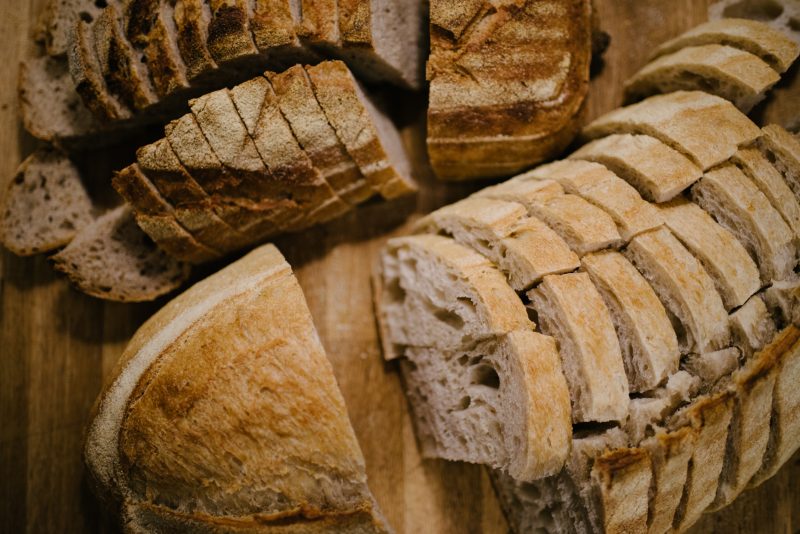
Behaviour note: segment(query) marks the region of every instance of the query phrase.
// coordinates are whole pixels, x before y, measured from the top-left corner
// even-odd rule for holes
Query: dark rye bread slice
[[[416,191],[416,185],[412,180],[411,166],[398,131],[387,116],[375,106],[344,63],[340,61],[327,61],[305,69],[312,83],[315,95],[329,122],[373,190],[388,199]]]
[[[6,190],[0,223],[0,238],[7,249],[18,255],[27,256],[56,249],[69,243],[77,233],[92,222],[92,203],[81,181],[79,172],[63,152],[49,147],[41,147],[23,161],[10,181]]]
[[[103,3],[90,0],[49,0],[38,22],[38,37],[44,41],[45,51],[48,56],[61,57],[66,55],[69,47],[69,37],[75,26],[79,20],[93,20],[100,14]]]
[[[66,274],[81,291],[98,298],[126,302],[149,301],[172,291],[181,285],[188,277],[190,270],[189,266],[170,257],[156,247],[137,226],[128,206],[120,206],[99,218],[80,232],[65,249],[52,257],[56,269]]]
[[[191,82],[216,70],[217,65],[207,45],[208,35],[208,27],[211,17],[210,10],[207,3],[202,0],[176,0],[173,12],[177,35],[177,47],[186,66],[187,79]]]

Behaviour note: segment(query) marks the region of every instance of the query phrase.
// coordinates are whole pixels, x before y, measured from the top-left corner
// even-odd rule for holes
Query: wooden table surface
[[[417,165],[417,178],[423,184],[418,198],[370,205],[324,227],[279,239],[277,244],[295,268],[334,368],[366,459],[370,485],[389,521],[399,533],[477,532],[503,533],[508,529],[483,469],[479,466],[420,459],[396,369],[381,362],[372,312],[369,273],[372,259],[389,234],[402,231],[401,224],[411,213],[422,213],[466,195],[481,184],[454,186],[434,182],[425,164],[422,98],[415,105],[401,111],[405,138]],[[135,329],[164,302],[131,305],[107,303],[79,294],[40,257],[22,259],[3,250],[0,267],[0,533],[116,532],[116,521],[105,513],[86,487],[80,453],[82,436],[88,412],[105,378]],[[602,71],[593,79],[589,103],[590,118],[621,104],[621,82],[643,63],[654,45],[706,19],[707,0],[596,0],[602,28],[612,36]],[[1,0],[0,5],[0,48],[5,54],[0,64],[0,178],[4,187],[18,164],[36,145],[17,119],[16,83],[18,60],[35,51],[29,35],[44,0]],[[800,532],[800,456],[796,456],[776,477],[758,489],[744,494],[727,510],[703,518],[695,532],[754,533]],[[75,156],[90,177],[100,203],[113,198],[107,184],[110,169],[124,166],[132,151],[127,149]],[[195,273],[198,279],[220,266],[209,266]]]

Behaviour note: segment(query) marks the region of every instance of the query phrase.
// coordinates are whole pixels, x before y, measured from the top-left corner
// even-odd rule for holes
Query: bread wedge
[[[664,202],[673,198],[702,177],[702,170],[686,156],[655,138],[648,135],[613,134],[589,142],[570,155],[570,159],[584,160],[600,163],[630,184],[646,199],[652,202]]]
[[[718,44],[708,44],[696,46],[689,46],[657,58],[646,65],[625,82],[625,93],[627,101],[634,101],[650,95],[682,90],[690,90],[701,87],[708,92],[724,98],[734,103],[742,112],[747,113],[756,105],[765,98],[767,91],[780,80],[780,75],[764,61],[755,55],[740,49]]]
[[[174,6],[174,17],[177,39],[176,43],[182,59],[186,66],[186,76],[191,83],[217,69],[217,64],[213,58],[207,45],[208,37],[208,27],[211,17],[211,13],[207,2],[200,0],[176,0]]]
[[[80,172],[62,151],[50,147],[41,147],[23,161],[10,181],[5,192],[0,221],[0,240],[7,249],[18,255],[27,256],[50,251],[66,245],[85,227],[93,221],[93,205],[81,180]]]
[[[707,353],[727,346],[730,339],[727,313],[710,277],[696,259],[667,229],[663,228],[636,236],[624,251],[625,256],[631,261],[649,282],[672,317],[681,352]]]
[[[652,390],[678,369],[680,354],[676,335],[665,310],[652,288],[631,263],[618,252],[607,251],[585,255],[581,261],[582,269],[586,271],[603,299],[616,329],[629,386],[631,392],[643,392]]]
[[[776,29],[765,23],[757,20],[749,20],[745,18],[724,18],[703,23],[657,47],[652,57],[657,57],[677,51],[683,48],[713,44],[718,44],[741,49],[757,56],[767,63],[778,73],[786,72],[800,53],[800,46],[785,33]]]
[[[761,295],[757,294],[751,297],[739,308],[730,315],[731,332],[734,344],[743,352],[744,357],[748,358],[765,347],[775,337],[777,332],[774,320],[771,316]]]
[[[619,343],[610,314],[600,295],[585,272],[545,276],[540,285],[526,293],[531,302],[529,306],[534,310],[542,331],[557,340],[563,368],[570,390],[573,422],[590,422],[623,421],[627,415],[629,389]]]
[[[122,206],[103,215],[79,231],[69,245],[52,257],[55,268],[67,275],[75,286],[85,293],[98,298],[126,302],[148,301],[175,290],[189,277],[189,266],[169,256],[155,246],[137,225],[128,207]]]
[[[762,282],[766,284],[773,280],[781,280],[789,277],[796,263],[797,253],[794,234],[763,193],[734,165],[726,165],[708,172],[702,180],[693,186],[691,193],[693,200],[725,227],[742,243],[759,266]]]
[[[494,262],[507,277],[513,289],[521,291],[540,281],[544,275],[566,273],[578,268],[579,260],[564,240],[539,219],[528,216],[525,207],[518,203],[479,197],[472,197],[440,209],[417,221],[415,228],[418,232],[446,234],[459,242],[472,248]]]
[[[615,222],[621,238],[627,242],[637,234],[659,227],[663,221],[657,209],[651,204],[643,200],[637,191],[616,175],[600,164],[575,160],[564,160],[538,167],[522,176],[540,179],[551,179],[562,185],[567,193],[577,195],[606,212]]]
[[[229,533],[277,528],[284,532],[316,532],[343,529],[353,532],[389,532],[367,485],[364,462],[332,369],[319,340],[301,290],[287,263],[273,245],[261,248],[197,284],[167,304],[136,332],[95,405],[86,435],[84,458],[96,492],[118,503],[126,528],[137,531],[173,530]],[[198,486],[196,480],[207,477],[217,483]]]
[[[728,101],[722,98],[699,91],[679,91],[668,94],[652,96],[641,102],[609,112],[594,121],[584,128],[583,136],[589,140],[615,133],[645,134],[656,138],[679,151],[691,159],[704,171],[729,159],[739,147],[755,140],[761,134],[757,127]],[[709,143],[708,139],[714,139],[715,143]]]
[[[695,257],[701,262],[707,273],[711,276],[727,310],[732,310],[744,304],[761,287],[758,268],[743,246],[731,232],[715,222],[713,218],[700,207],[681,196],[667,203],[660,204],[659,207],[668,228]]]

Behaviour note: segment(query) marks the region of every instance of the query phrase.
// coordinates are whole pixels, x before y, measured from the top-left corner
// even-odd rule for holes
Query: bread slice
[[[800,42],[800,32],[794,23],[800,16],[800,7],[792,0],[779,0],[763,3],[759,2],[753,3],[734,0],[721,0],[709,6],[708,11],[709,20],[718,20],[724,18],[735,18],[755,20],[764,22],[774,29],[786,34],[796,42]]]
[[[745,358],[749,358],[754,354],[762,349],[775,337],[777,332],[775,324],[767,309],[764,301],[760,293],[749,297],[748,301],[730,315],[731,330],[734,344],[743,352]]]
[[[129,529],[236,532],[275,528],[287,532],[317,532],[347,528],[352,532],[389,532],[367,486],[364,461],[331,367],[319,340],[301,290],[287,263],[273,246],[263,247],[197,284],[167,304],[135,333],[96,403],[86,437],[84,456],[93,485],[102,496],[118,501]],[[197,485],[199,476],[215,480],[217,484]],[[178,408],[190,403],[190,411]]]
[[[787,325],[792,324],[796,326],[800,325],[800,277],[795,275],[785,280],[774,281],[764,292],[764,296],[766,304],[772,314],[781,325]]]
[[[731,310],[743,305],[761,287],[758,268],[743,246],[732,233],[717,223],[700,207],[682,197],[678,197],[667,203],[658,205],[669,229],[700,262],[713,280],[727,310]]]
[[[339,54],[358,74],[360,79],[375,83],[388,83],[413,89],[420,89],[424,77],[421,67],[424,62],[425,53],[424,48],[425,40],[420,38],[424,33],[425,7],[415,0],[337,0],[338,20],[342,47]]]
[[[601,525],[604,532],[647,532],[649,492],[652,479],[651,460],[645,449],[617,449],[602,454],[594,460],[592,467],[591,480],[599,496],[599,507],[604,512],[597,522]]]
[[[583,146],[569,156],[570,159],[586,160],[602,164],[637,189],[643,197],[652,202],[664,202],[673,198],[702,177],[702,170],[686,156],[655,138],[648,135],[614,134],[594,140]]]
[[[579,265],[578,257],[572,252],[566,242],[539,219],[527,216],[527,210],[521,204],[488,198],[472,197],[442,208],[417,221],[415,228],[420,232],[445,234],[484,255],[498,266],[506,275],[512,288],[521,291],[540,281],[544,275],[565,273],[577,269]]]
[[[758,141],[758,146],[771,163],[781,172],[785,181],[792,189],[796,197],[800,198],[800,141],[790,133],[778,125],[771,124],[762,129],[763,134]]]
[[[648,281],[659,296],[660,300],[671,315],[682,353],[694,352],[707,353],[727,346],[730,339],[727,313],[710,277],[699,263],[668,230],[663,228],[636,236],[624,251],[625,256],[632,262]]]
[[[527,293],[543,332],[556,338],[561,356],[563,369],[570,389],[573,422],[589,422],[623,421],[627,415],[629,390],[619,343],[610,314],[601,297],[586,273],[572,273],[545,276],[541,284]]]
[[[401,367],[420,436],[427,437],[422,441],[424,456],[481,463],[509,472],[516,479],[526,481],[555,473],[561,468],[568,452],[571,435],[569,395],[561,367],[555,341],[551,338],[528,330],[517,330],[478,343],[472,348],[445,350],[420,347],[408,347]],[[487,432],[499,439],[486,439]]]
[[[690,90],[700,87],[708,92],[732,101],[742,112],[747,113],[765,97],[767,91],[780,80],[780,75],[764,61],[755,55],[737,48],[716,44],[685,47],[651,61],[625,82],[624,87],[627,100],[632,101],[654,94],[683,90]]]
[[[186,68],[178,47],[177,36],[174,14],[174,8],[170,2],[156,1],[153,6],[152,21],[148,32],[141,36],[144,42],[142,46],[148,70],[156,93],[162,99],[177,92],[187,90],[189,86]],[[133,40],[130,27],[128,27],[128,37]],[[135,7],[135,1],[129,9]]]
[[[84,293],[103,299],[126,302],[149,301],[174,290],[186,280],[189,274],[188,264],[179,262],[158,249],[138,227],[131,214],[130,208],[122,206],[107,213],[79,231],[67,247],[52,257],[56,269],[67,274],[71,281]]]
[[[647,134],[658,139],[692,159],[704,171],[727,160],[742,146],[755,140],[760,134],[758,128],[728,101],[722,98],[699,91],[678,91],[673,93],[653,96],[641,102],[609,112],[589,124],[583,131],[584,138],[592,139],[615,133]],[[708,139],[714,139],[715,143],[709,143]]]
[[[338,4],[337,0],[301,0],[302,21],[297,30],[302,39],[322,51],[329,52],[339,46],[341,42],[339,26]]]
[[[667,431],[662,429],[642,442],[642,448],[648,451],[652,463],[654,492],[649,501],[648,524],[647,533],[662,534],[671,530],[673,517],[680,503],[684,488],[687,479],[689,463],[693,454],[696,435],[690,427],[683,427],[674,431]]]
[[[305,69],[313,85],[314,93],[331,126],[372,189],[389,199],[416,191],[417,187],[413,180],[411,163],[406,153],[398,131],[387,115],[377,108],[344,63],[337,61],[327,61]]]
[[[617,333],[629,386],[632,392],[644,392],[655,388],[677,370],[680,356],[676,335],[665,310],[652,288],[631,263],[618,252],[607,251],[585,255],[581,261],[582,268],[586,271],[605,302]]]
[[[300,0],[251,0],[252,6],[252,15],[250,21],[250,27],[256,47],[261,51],[268,54],[270,62],[288,66],[300,63],[316,63],[319,59],[319,55],[301,42],[296,32],[297,28],[302,22],[301,4]]]
[[[207,2],[200,0],[176,0],[173,13],[177,36],[176,43],[182,59],[186,66],[186,75],[188,80],[192,82],[215,70],[217,66],[207,45],[208,37],[208,27],[211,17],[210,9]]]
[[[67,244],[85,227],[93,221],[92,203],[81,180],[80,173],[64,153],[51,147],[43,147],[36,150],[20,164],[5,193],[0,224],[0,239],[5,247],[17,255],[27,256],[56,249]]]
[[[762,282],[768,283],[772,280],[781,280],[790,276],[796,263],[797,253],[794,234],[763,193],[734,165],[725,165],[707,173],[702,180],[693,186],[691,193],[693,200],[709,213],[723,226],[730,230],[745,247],[759,266]]]
[[[641,394],[632,396],[629,403],[629,417],[622,427],[627,435],[629,443],[641,445],[644,440],[663,428],[665,421],[681,407],[685,405],[708,387],[704,387],[703,379],[695,373],[693,369],[689,369],[684,359],[681,369],[676,371],[669,375],[668,379],[657,387]],[[734,348],[733,352],[738,355]]]
[[[567,193],[577,195],[606,212],[614,221],[623,240],[627,242],[635,235],[659,227],[663,221],[657,209],[651,204],[643,200],[637,191],[601,164],[576,160],[563,160],[557,162],[541,166],[523,175],[539,179],[551,179],[562,185]]]
[[[704,353],[691,353],[682,360],[682,368],[694,376],[700,379],[702,384],[701,390],[706,393],[723,389],[730,386],[730,376],[740,365],[741,353],[737,347],[729,347],[722,349]]]
[[[219,64],[235,61],[242,66],[264,60],[254,42],[249,23],[251,16],[250,0],[209,0],[210,13],[211,17],[208,26],[207,46],[214,60]]]
[[[86,19],[90,21],[94,19],[100,14],[102,7],[94,2],[86,0],[52,0],[47,2],[39,21],[43,35],[46,54],[51,57],[62,57],[66,55],[69,47],[70,34],[74,29],[79,20]]]
[[[407,346],[434,348],[440,350],[468,348],[479,340],[490,339],[517,330],[533,330],[534,326],[530,321],[521,300],[507,283],[503,274],[481,255],[447,237],[430,235],[418,235],[390,240],[381,257],[381,292],[378,315],[387,345],[386,358],[392,359]]]
[[[742,18],[724,18],[703,23],[657,47],[652,57],[657,57],[672,53],[686,47],[693,47],[711,44],[718,44],[736,48],[746,51],[759,57],[779,73],[785,73],[800,53],[800,46],[786,34],[761,21]]]
[[[796,242],[800,237],[800,203],[781,174],[757,148],[750,147],[739,150],[731,161],[738,166],[768,199],[794,233]]]

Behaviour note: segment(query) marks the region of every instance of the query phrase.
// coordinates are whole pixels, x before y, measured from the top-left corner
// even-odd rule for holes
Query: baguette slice
[[[761,280],[766,284],[773,280],[783,280],[790,276],[796,263],[797,255],[794,235],[781,216],[761,191],[734,165],[726,165],[706,173],[704,178],[693,187],[691,192],[693,200],[709,213],[723,226],[730,230],[749,252],[760,268]]]
[[[176,0],[174,6],[174,20],[176,28],[177,44],[181,57],[185,63],[187,79],[192,82],[217,69],[217,65],[213,58],[207,45],[208,35],[208,28],[211,17],[210,8],[204,0]]]
[[[777,334],[775,323],[771,316],[761,295],[755,294],[730,316],[732,337],[735,345],[741,350],[746,358],[750,358],[757,352],[763,349]]]
[[[47,147],[38,149],[21,163],[14,177],[9,181],[5,196],[0,225],[0,240],[6,248],[18,255],[27,256],[53,250],[68,244],[80,231],[93,221],[92,203],[81,180],[80,172],[62,151]]]
[[[652,288],[631,263],[618,252],[608,251],[589,254],[581,259],[582,268],[587,272],[603,299],[611,315],[620,343],[630,390],[637,393],[652,390],[677,370],[680,356],[676,335],[665,310]]]
[[[683,90],[689,90],[700,87],[710,93],[724,98],[734,103],[742,112],[747,113],[766,96],[766,92],[780,80],[780,75],[758,56],[733,47],[716,44],[690,46],[660,57],[647,64],[623,84],[627,101],[633,101],[654,94]]]
[[[643,197],[652,202],[664,202],[673,198],[702,177],[702,170],[686,156],[655,138],[648,135],[613,134],[590,142],[571,154],[569,158],[596,162],[602,164],[633,186]]]
[[[658,205],[669,229],[681,242],[701,263],[707,272],[711,276],[727,310],[731,310],[744,304],[750,297],[760,289],[760,281],[758,268],[745,249],[733,234],[717,223],[700,207],[682,197],[678,197],[667,203]]]
[[[128,528],[135,531],[191,531],[227,533],[275,529],[286,532],[319,532],[344,528],[366,533],[389,531],[367,486],[364,461],[331,367],[320,342],[300,288],[287,263],[274,246],[265,246],[199,283],[168,303],[134,335],[95,405],[84,446],[84,458],[96,490],[119,503]],[[206,477],[216,484],[197,484]]]
[[[584,138],[592,139],[615,133],[647,134],[658,139],[692,159],[701,169],[706,170],[727,160],[737,151],[738,147],[754,141],[760,134],[759,129],[727,100],[699,91],[679,91],[663,95],[657,95],[635,104],[612,111],[590,123],[583,131]]]
[[[561,274],[578,269],[579,260],[562,238],[537,218],[527,216],[527,211],[521,204],[481,197],[472,197],[442,208],[417,221],[415,227],[418,232],[443,233],[452,237],[457,241],[472,248],[494,262],[506,275],[512,288],[518,291],[526,289],[548,274]]]
[[[408,346],[401,367],[425,456],[481,463],[509,472],[516,480],[531,481],[557,472],[565,461],[571,437],[569,394],[559,361],[559,356],[554,339],[528,330],[517,330],[477,344],[473,349],[447,350]]]
[[[573,422],[589,422],[624,421],[627,415],[629,390],[619,343],[610,314],[601,297],[586,273],[545,276],[541,284],[526,294],[531,300],[530,307],[535,310],[543,332],[556,338],[562,358],[562,365],[570,390]]]
[[[382,282],[378,316],[384,333],[385,357],[392,360],[407,346],[433,348],[441,350],[457,350],[484,339],[491,339],[515,330],[530,330],[534,328],[520,299],[507,283],[502,273],[480,254],[443,236],[418,235],[390,240],[381,257]]]
[[[781,172],[785,181],[792,189],[796,197],[800,198],[800,140],[780,126],[772,124],[761,129],[763,134],[758,141],[758,146],[771,163]]]
[[[564,160],[538,167],[522,176],[544,179],[551,179],[561,184],[567,193],[575,194],[606,212],[614,221],[621,237],[626,242],[639,233],[654,229],[663,224],[662,217],[653,205],[643,200],[637,191],[616,175],[600,164],[575,160]]]
[[[730,339],[727,314],[712,280],[700,264],[668,230],[664,228],[636,236],[624,252],[626,256],[647,279],[672,317],[681,350],[684,354],[689,352],[706,353],[725,347]]]
[[[170,257],[156,247],[137,226],[128,207],[121,206],[100,217],[80,231],[67,247],[52,257],[56,269],[67,274],[71,281],[83,292],[102,299],[126,302],[149,301],[172,291],[185,282],[189,275],[189,266]]]
[[[800,46],[784,33],[773,28],[763,22],[741,18],[724,18],[726,19],[713,20],[697,26],[679,36],[659,45],[653,54],[654,58],[677,51],[683,48],[713,44],[724,45],[741,49],[757,56],[767,63],[780,74],[786,72],[800,53]]]

